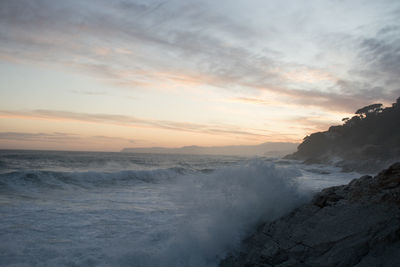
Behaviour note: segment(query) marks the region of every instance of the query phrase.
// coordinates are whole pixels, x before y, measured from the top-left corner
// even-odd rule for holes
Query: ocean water
[[[319,165],[306,166],[292,161],[259,157],[253,158],[222,156],[133,154],[125,153],[31,151],[0,151],[0,266],[217,266],[220,259],[239,246],[241,240],[251,233],[260,222],[273,220],[309,199],[314,192],[324,187],[346,183],[360,175],[356,173],[341,173],[338,169]]]

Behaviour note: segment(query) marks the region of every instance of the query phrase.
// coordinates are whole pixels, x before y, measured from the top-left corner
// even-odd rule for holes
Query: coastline
[[[373,159],[368,157],[362,158],[350,159],[339,156],[326,155],[315,158],[308,158],[304,159],[302,158],[290,157],[293,155],[287,155],[283,159],[297,160],[303,164],[307,165],[318,164],[328,165],[339,168],[344,172],[357,172],[363,174],[370,174],[377,173],[382,170],[395,163],[400,161],[400,157],[395,157],[391,159]]]
[[[244,240],[238,251],[231,252],[225,259],[220,262],[220,267],[251,266],[390,266],[400,266],[400,260],[398,256],[400,252],[400,161],[382,171],[374,177],[366,175],[352,181],[346,185],[330,187],[323,190],[315,195],[312,201],[297,208],[288,214],[272,222],[261,225],[252,236]]]

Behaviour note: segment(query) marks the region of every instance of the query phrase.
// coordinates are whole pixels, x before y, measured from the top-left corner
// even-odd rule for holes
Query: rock
[[[400,266],[400,163],[396,163],[374,177],[366,176],[353,180],[347,185],[328,188],[323,190],[314,197],[311,202],[300,207],[283,217],[275,221],[264,225],[258,229],[256,233],[245,241],[237,253],[228,257],[219,264],[223,267],[240,266]]]

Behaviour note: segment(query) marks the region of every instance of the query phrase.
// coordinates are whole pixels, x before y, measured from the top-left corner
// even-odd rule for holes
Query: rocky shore
[[[247,266],[400,266],[400,163],[396,163],[374,177],[366,176],[353,180],[347,185],[332,187],[323,190],[315,196],[311,202],[300,207],[283,217],[275,221],[261,225],[253,235],[244,241],[239,251],[234,252],[220,263],[220,267]]]
[[[376,172],[400,160],[400,97],[391,106],[383,108],[382,104],[374,104],[366,106],[357,110],[352,118],[342,118],[343,125],[330,126],[327,131],[313,133],[303,139],[303,141],[298,147],[297,151],[292,154],[285,156],[286,159],[299,160],[306,164],[327,164],[342,168],[343,171],[355,171],[368,174]]]

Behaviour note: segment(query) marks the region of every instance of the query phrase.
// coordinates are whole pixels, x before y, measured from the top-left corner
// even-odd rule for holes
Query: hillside
[[[192,146],[187,146],[176,148],[151,147],[145,148],[125,148],[120,152],[131,153],[147,153],[170,154],[194,154],[223,155],[246,156],[265,156],[280,157],[295,151],[298,144],[294,143],[276,142],[268,142],[264,144],[244,146],[245,145],[229,146],[216,146],[212,147]]]
[[[354,170],[364,172],[374,172],[394,162],[400,158],[400,97],[396,102],[390,107],[383,108],[381,104],[374,104],[361,108],[355,112],[356,115],[351,118],[343,118],[343,125],[335,126],[331,126],[327,131],[314,133],[305,137],[302,143],[298,146],[298,150],[294,153],[284,158],[291,159],[301,160],[307,163],[324,163],[333,164],[342,168],[346,171]]]

